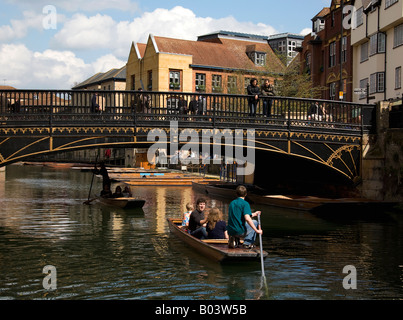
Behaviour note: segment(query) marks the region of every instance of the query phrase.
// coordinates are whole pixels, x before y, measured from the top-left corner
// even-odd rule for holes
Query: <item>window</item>
[[[394,28],[394,47],[397,47],[403,44],[403,24],[400,25]]]
[[[221,92],[222,90],[222,76],[220,75],[213,75],[212,78],[212,88],[213,92]]]
[[[131,90],[136,90],[135,87],[135,75],[131,75]]]
[[[377,74],[375,73],[370,75],[370,94],[376,93],[377,89],[376,91],[376,76]]]
[[[374,55],[378,53],[384,53],[385,51],[385,43],[386,37],[384,33],[379,33],[372,35],[370,38],[370,55]]]
[[[170,71],[169,74],[169,88],[173,90],[180,90],[180,71]]]
[[[377,92],[384,92],[385,90],[385,74],[384,72],[380,72],[378,73],[377,74]]]
[[[147,89],[150,91],[152,91],[152,71],[148,71],[148,78]]]
[[[385,73],[383,72],[377,72],[379,73],[374,73],[370,75],[370,94],[380,92],[384,92],[385,88]]]
[[[313,23],[313,30],[315,33],[319,32],[325,28],[325,21],[326,20],[322,19],[317,18]]]
[[[285,53],[286,51],[286,46],[285,41],[279,41],[278,44],[278,49],[279,53]]]
[[[342,61],[343,63],[347,61],[347,37],[343,37],[342,40]]]
[[[356,12],[355,19],[355,25],[354,27],[356,28],[362,25],[364,20],[363,19],[363,7],[359,8]]]
[[[228,94],[229,93],[236,93],[237,91],[237,77],[235,76],[228,76],[227,85]]]
[[[365,78],[365,79],[360,80],[360,88],[363,89],[367,89],[368,79],[369,78]],[[366,92],[359,95],[361,96],[359,98],[361,99],[366,98],[367,94],[366,96]]]
[[[385,5],[385,9],[389,8],[389,7],[398,2],[398,0],[386,0]]]
[[[266,62],[266,53],[260,52],[251,52],[250,54],[250,58],[254,63],[255,65],[264,66]]]
[[[311,53],[309,52],[306,53],[305,64],[305,68],[307,73],[310,74],[311,72]]]
[[[330,84],[329,90],[329,94],[330,100],[334,100],[336,95],[336,82],[334,82]]]
[[[329,67],[334,67],[336,64],[336,42],[331,42],[329,46]]]
[[[401,68],[400,66],[395,69],[395,89],[400,89],[401,87]]]
[[[256,65],[264,66],[266,61],[266,54],[264,53],[256,53],[256,57],[255,62]]]
[[[364,62],[364,61],[368,60],[368,48],[369,42],[367,42],[361,45],[361,57],[360,62]]]
[[[205,91],[206,89],[206,74],[197,73],[195,81],[196,91]]]
[[[386,34],[384,33],[378,33],[378,53],[385,53],[386,45]]]

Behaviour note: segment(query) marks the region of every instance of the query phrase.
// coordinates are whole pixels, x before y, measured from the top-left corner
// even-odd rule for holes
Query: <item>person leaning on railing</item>
[[[326,112],[322,105],[321,104],[320,106],[318,101],[315,101],[315,103],[311,105],[310,109],[308,113],[308,120],[322,121],[325,116],[326,116]]]
[[[261,88],[261,95],[263,99],[263,116],[266,117],[270,117],[271,115],[272,104],[273,100],[269,97],[271,97],[275,96],[274,88],[273,85],[271,85],[269,80],[267,78]]]
[[[260,89],[258,85],[257,84],[258,82],[256,78],[254,78],[250,80],[250,85],[248,85],[247,90],[248,95],[249,95],[248,99],[249,111],[249,116],[252,117],[256,116],[257,107],[259,102]]]

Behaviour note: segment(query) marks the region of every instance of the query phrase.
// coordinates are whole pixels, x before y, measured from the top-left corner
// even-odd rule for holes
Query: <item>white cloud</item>
[[[305,36],[306,35],[310,34],[312,32],[312,28],[303,28],[305,29],[301,30],[300,34]]]
[[[107,55],[99,58],[94,62],[89,64],[85,62],[70,51],[64,51],[46,50],[43,52],[32,52],[24,45],[6,44],[0,46],[0,77],[2,80],[6,79],[5,84],[24,89],[33,88],[62,89],[70,89],[74,83],[81,82],[98,72],[104,72],[113,68],[122,67],[126,62],[117,59],[111,55]]]
[[[109,15],[99,13],[92,15],[77,13],[70,17],[58,13],[57,20],[57,30],[52,33],[43,32],[42,42],[48,44],[47,34],[53,36],[50,41],[50,49],[29,49],[27,45],[11,42],[11,40],[24,40],[32,28],[43,30],[43,13],[35,14],[35,11],[24,11],[22,20],[11,20],[9,25],[0,26],[0,80],[6,79],[7,84],[20,88],[28,88],[69,89],[74,83],[83,81],[97,72],[104,72],[114,68],[120,68],[125,64],[129,53],[131,42],[145,42],[149,34],[191,40],[196,40],[197,36],[220,30],[232,31],[265,35],[276,33],[275,29],[269,25],[261,23],[257,24],[250,22],[240,22],[231,16],[219,19],[214,19],[210,17],[198,17],[193,11],[179,6],[169,9],[157,9],[151,12],[146,12],[130,21],[117,21]],[[130,0],[119,1],[115,0],[84,1],[74,0],[57,0],[52,2],[57,8],[62,7],[67,10],[80,9],[84,8],[98,10],[105,8],[133,9],[137,3]],[[83,58],[88,52],[92,57],[96,56],[95,61],[85,61],[77,56],[78,52]],[[34,2],[24,0],[12,1],[8,1],[19,4]],[[48,4],[44,0],[37,3]]]
[[[196,40],[197,36],[219,30],[233,31],[266,35],[277,33],[273,27],[262,23],[256,24],[249,22],[240,22],[231,16],[220,19],[214,19],[210,17],[198,17],[190,10],[179,6],[169,9],[157,9],[152,12],[146,12],[139,17],[129,21],[114,21],[110,16],[97,14],[97,15],[90,17],[80,14],[74,15],[70,21],[66,22],[61,30],[55,35],[54,39],[53,46],[68,49],[111,49],[112,53],[121,58],[126,58],[132,41],[137,42],[146,42],[147,38],[150,33],[155,35],[190,40]]]
[[[116,27],[116,23],[110,16],[98,14],[92,17],[88,17],[82,14],[75,14],[72,18],[65,23],[62,30],[57,33],[54,37],[54,42],[56,46],[60,48],[77,49],[89,49],[110,48],[113,40]]]
[[[29,29],[32,28],[39,30],[43,28],[42,23],[43,15],[39,15],[32,11],[23,11],[23,19],[18,19],[20,20],[14,19],[10,20],[10,24],[6,25],[0,26],[0,42],[9,41],[11,40],[24,38],[27,34]]]
[[[100,72],[104,72],[114,68],[119,68],[123,67],[126,63],[128,61],[124,61],[117,58],[113,55],[112,54],[108,54],[99,58],[94,62],[91,65],[94,71],[94,73]]]

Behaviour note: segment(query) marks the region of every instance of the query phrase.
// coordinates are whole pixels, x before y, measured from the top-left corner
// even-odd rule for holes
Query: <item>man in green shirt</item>
[[[236,190],[237,198],[231,202],[229,206],[228,225],[227,230],[230,237],[229,242],[229,247],[233,248],[237,246],[237,240],[240,237],[245,237],[243,245],[244,248],[252,248],[256,238],[256,234],[263,234],[263,231],[261,229],[257,229],[258,222],[251,218],[261,214],[260,210],[252,213],[249,203],[245,199],[247,192],[246,187],[242,186],[238,186]]]

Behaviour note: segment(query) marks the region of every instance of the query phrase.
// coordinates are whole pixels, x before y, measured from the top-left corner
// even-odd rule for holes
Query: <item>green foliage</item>
[[[310,74],[306,72],[301,72],[301,64],[296,57],[286,68],[285,66],[283,75],[276,77],[276,95],[281,96],[288,97],[309,98],[313,98],[313,99],[321,97],[321,92],[326,88],[320,87],[313,87]],[[287,63],[287,58],[284,54],[282,55],[278,54],[279,59],[284,63]]]

